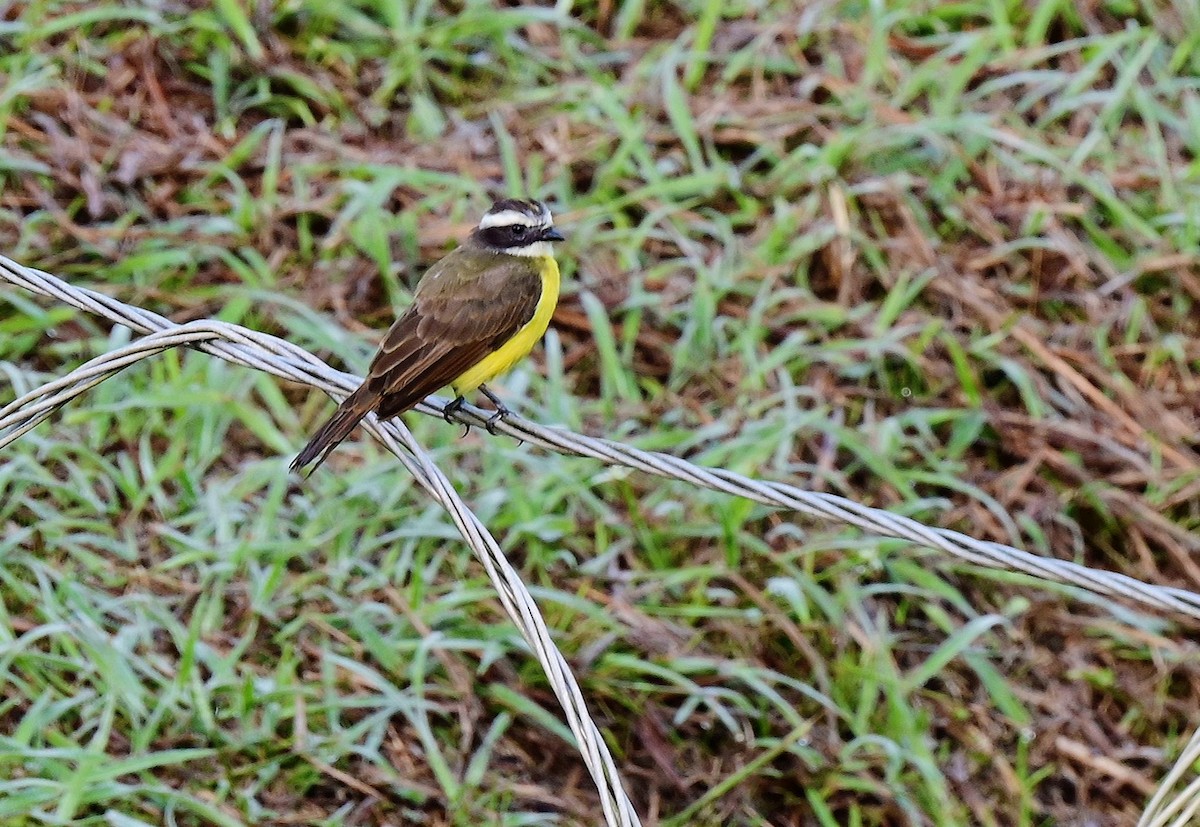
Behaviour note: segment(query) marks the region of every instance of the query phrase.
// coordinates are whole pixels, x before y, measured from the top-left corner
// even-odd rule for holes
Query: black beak
[[[548,241],[562,241],[566,239],[555,227],[551,227],[542,233],[541,240]]]

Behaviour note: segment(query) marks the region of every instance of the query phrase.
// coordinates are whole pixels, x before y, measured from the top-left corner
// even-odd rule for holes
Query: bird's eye
[[[528,228],[520,225],[513,226],[511,231],[514,238],[522,238],[527,234]]]

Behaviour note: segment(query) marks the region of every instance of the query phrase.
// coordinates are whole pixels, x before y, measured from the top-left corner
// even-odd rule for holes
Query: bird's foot
[[[484,425],[489,434],[494,435],[498,434],[495,428],[496,423],[502,420],[512,412],[508,408],[500,407],[485,421]]]
[[[462,408],[465,403],[465,398],[460,395],[453,400],[445,405],[442,410],[443,419],[448,423],[454,424],[455,423],[464,425],[464,431],[462,437],[468,436],[470,430],[471,424],[460,422],[456,419],[456,415]]]
[[[491,401],[496,407],[495,412],[485,421],[484,425],[489,434],[496,435],[495,424],[508,416],[511,412],[509,408],[504,404],[500,398],[490,391],[485,385],[481,385],[479,389],[481,393]]]

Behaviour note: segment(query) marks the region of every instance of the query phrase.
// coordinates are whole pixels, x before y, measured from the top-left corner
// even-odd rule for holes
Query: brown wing
[[[531,260],[460,247],[433,266],[421,280],[412,305],[394,324],[383,339],[364,384],[371,396],[380,396],[376,411],[381,418],[392,417],[414,406],[425,397],[448,384],[508,340],[532,318],[542,289],[540,275]],[[469,279],[461,276],[464,271],[479,274]]]

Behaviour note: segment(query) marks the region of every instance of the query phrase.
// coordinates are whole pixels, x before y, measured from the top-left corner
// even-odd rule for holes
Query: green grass
[[[501,193],[546,197],[561,216],[566,296],[543,351],[503,381],[504,398],[525,415],[753,475],[825,490],[984,538],[1196,591],[1200,527],[1200,269],[1200,67],[1195,10],[1107,2],[1083,16],[1072,3],[838,4],[645,2],[548,7],[355,2],[222,3],[212,4],[19,3],[0,23],[0,253],[182,320],[213,316],[278,334],[358,370],[418,277]],[[305,483],[285,473],[293,453],[330,409],[329,400],[193,353],[174,353],[124,371],[6,450],[0,469],[0,824],[593,824],[599,804],[544,678],[448,520],[380,448],[357,436]],[[1191,630],[1156,617],[741,501],[409,416],[414,430],[522,571],[581,682],[647,824],[1130,824],[1199,715],[1200,662]],[[0,374],[16,394],[128,339],[93,319],[0,287]],[[1124,763],[1134,781],[1114,779],[1063,744]]]

